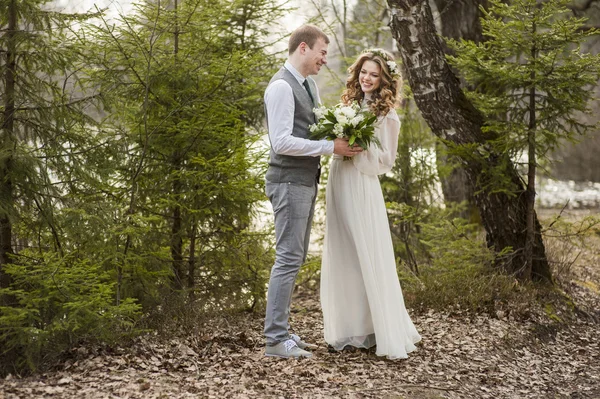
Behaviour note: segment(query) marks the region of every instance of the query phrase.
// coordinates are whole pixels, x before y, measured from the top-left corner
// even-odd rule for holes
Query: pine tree
[[[93,97],[86,95],[75,72],[81,67],[83,61],[81,49],[69,39],[69,33],[75,24],[82,22],[92,15],[62,14],[44,7],[48,0],[2,0],[0,6],[3,11],[0,17],[2,32],[0,36],[0,99],[1,103],[0,174],[0,287],[7,288],[11,280],[4,270],[7,264],[16,261],[14,257],[21,249],[37,245],[42,235],[48,234],[54,250],[64,255],[64,244],[55,217],[54,209],[62,203],[64,194],[85,177],[85,172],[75,164],[78,152],[96,144],[87,131],[95,122],[83,111]]]
[[[104,225],[102,212],[94,208],[93,195],[102,189],[98,166],[106,143],[98,132],[94,107],[96,95],[83,84],[81,70],[86,66],[85,47],[76,37],[80,26],[93,14],[65,14],[53,10],[46,0],[7,0],[0,2],[1,15],[0,60],[1,133],[0,150],[0,281],[0,330],[0,372],[34,369],[80,339],[93,337],[104,340],[111,340],[130,328],[139,307],[131,301],[125,301],[119,306],[113,306],[111,277],[94,251],[102,241],[87,244],[88,230],[99,231],[94,225]]]
[[[251,133],[261,128],[263,84],[276,68],[275,59],[267,54],[264,40],[271,20],[283,9],[274,1],[181,1],[139,3],[134,14],[122,17],[122,24],[92,28],[96,66],[90,73],[104,95],[111,113],[104,126],[107,133],[119,138],[123,156],[118,157],[119,166],[109,179],[120,182],[116,194],[128,204],[118,212],[114,239],[119,245],[113,266],[118,284],[116,297],[143,296],[140,278],[152,280],[152,275],[170,275],[170,289],[175,292],[187,289],[201,297],[210,298],[220,295],[242,304],[250,294],[252,300],[263,295],[250,287],[243,296],[240,289],[264,278],[262,239],[248,231],[255,203],[263,199],[261,161],[250,149],[259,136]]]
[[[538,165],[541,160],[548,160],[548,154],[566,139],[571,140],[585,133],[591,126],[581,122],[580,113],[588,112],[588,103],[592,93],[590,89],[597,83],[600,71],[600,55],[582,54],[580,46],[586,38],[599,32],[581,29],[586,19],[574,17],[566,7],[568,2],[564,0],[553,0],[541,2],[534,0],[514,0],[509,5],[496,0],[491,0],[488,11],[483,10],[482,26],[487,42],[478,44],[470,41],[453,42],[458,55],[450,59],[464,75],[473,88],[470,97],[486,117],[486,131],[493,132],[495,137],[491,143],[498,152],[509,155],[513,159],[518,159],[523,152],[527,155],[527,180],[526,185],[527,207],[527,235],[525,248],[526,264],[522,273],[527,279],[531,275],[535,234],[535,182]],[[501,184],[495,189],[514,190],[514,187],[501,187],[503,180],[491,179],[489,185]]]

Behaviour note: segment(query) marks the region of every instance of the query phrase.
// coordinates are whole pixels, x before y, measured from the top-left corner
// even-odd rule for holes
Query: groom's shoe
[[[308,358],[313,356],[311,355],[313,354],[298,347],[297,343],[293,339],[289,339],[272,346],[266,346],[265,355],[271,357],[294,358],[300,358],[304,357]]]
[[[290,334],[290,338],[295,341],[295,342],[299,348],[304,350],[317,348],[317,345],[313,344],[310,344],[302,340],[298,335],[294,334]]]

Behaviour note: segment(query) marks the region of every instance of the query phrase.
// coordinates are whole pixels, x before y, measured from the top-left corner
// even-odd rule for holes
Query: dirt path
[[[501,314],[496,317],[433,313],[414,316],[415,323],[424,340],[408,360],[390,361],[382,359],[367,351],[329,353],[322,339],[322,323],[319,305],[315,293],[306,293],[295,299],[292,323],[305,339],[319,344],[314,358],[297,361],[264,357],[261,333],[263,316],[250,314],[216,318],[209,321],[201,332],[164,341],[152,336],[139,339],[132,347],[91,352],[82,348],[59,369],[53,372],[22,379],[10,377],[0,382],[0,399],[29,398],[220,398],[469,398],[600,398],[600,333],[598,295],[582,288],[574,288],[576,294],[592,311],[582,315],[567,326],[514,320]]]

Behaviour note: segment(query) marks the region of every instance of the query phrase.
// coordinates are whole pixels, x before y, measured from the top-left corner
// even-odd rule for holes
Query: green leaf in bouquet
[[[329,121],[333,124],[335,124],[337,121],[333,113],[329,112],[324,116],[325,118],[325,119]]]
[[[374,127],[372,126],[368,126],[362,129],[363,135],[364,136],[369,136],[373,135],[374,131]]]
[[[376,121],[377,117],[376,115],[372,114],[371,115],[363,120],[363,121],[365,124],[366,125],[371,125]]]

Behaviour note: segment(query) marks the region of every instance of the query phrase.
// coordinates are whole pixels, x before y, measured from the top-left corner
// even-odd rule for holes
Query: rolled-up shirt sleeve
[[[268,119],[267,117],[269,138],[274,152],[281,155],[298,156],[316,156],[333,154],[334,144],[332,141],[320,140],[318,141],[300,138],[292,135],[294,123],[294,113],[295,109],[293,93],[290,85],[283,80],[277,80],[269,85],[264,96]]]
[[[361,172],[368,175],[379,175],[389,172],[392,168],[396,160],[400,122],[396,112],[393,108],[386,116],[379,120],[376,129],[375,135],[380,140],[381,149],[375,144],[371,144],[368,150],[360,153],[353,157],[353,161],[356,168]]]

